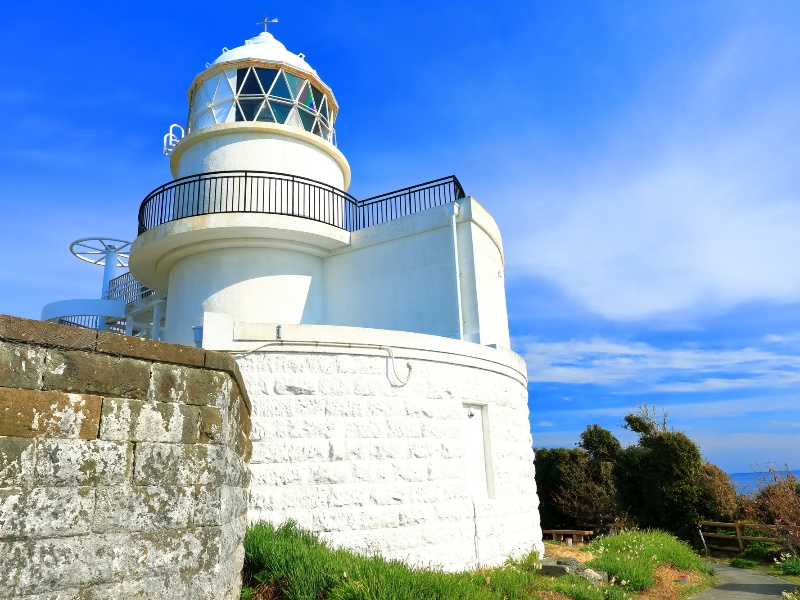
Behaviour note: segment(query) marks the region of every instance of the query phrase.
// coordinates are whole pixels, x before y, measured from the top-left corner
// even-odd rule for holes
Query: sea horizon
[[[758,484],[765,479],[768,484],[772,478],[767,470],[762,471],[757,471],[728,473],[735,489],[738,494],[750,495],[758,491]],[[787,472],[800,478],[800,470],[793,469]],[[779,473],[787,473],[783,470],[780,470]]]

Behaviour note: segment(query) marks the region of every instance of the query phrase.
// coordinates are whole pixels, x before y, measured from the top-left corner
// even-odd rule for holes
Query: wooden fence
[[[736,522],[732,523],[704,521],[699,522],[699,531],[701,539],[706,550],[710,549],[723,551],[740,552],[744,549],[744,543],[752,541],[757,542],[778,542],[778,538],[772,537],[744,535],[744,529],[759,530],[770,530],[774,531],[785,528],[783,526]],[[705,532],[703,528],[726,529],[735,529],[735,535],[712,532]],[[708,538],[714,540],[728,541],[735,542],[737,545],[721,545],[707,544],[706,539]]]

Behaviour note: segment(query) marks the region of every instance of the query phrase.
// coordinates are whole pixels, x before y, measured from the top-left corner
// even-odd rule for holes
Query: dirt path
[[[782,591],[793,591],[799,587],[789,581],[748,569],[741,569],[720,564],[710,564],[714,568],[721,583],[713,587],[691,597],[691,600],[766,600],[770,598],[781,598]]]

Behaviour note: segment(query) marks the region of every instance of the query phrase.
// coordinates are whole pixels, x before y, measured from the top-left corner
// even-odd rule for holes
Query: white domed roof
[[[214,61],[212,65],[228,62],[251,59],[273,62],[285,63],[302,70],[310,72],[315,72],[302,56],[289,52],[282,43],[275,39],[273,35],[265,30],[257,36],[245,41],[244,45],[232,49],[225,52]]]

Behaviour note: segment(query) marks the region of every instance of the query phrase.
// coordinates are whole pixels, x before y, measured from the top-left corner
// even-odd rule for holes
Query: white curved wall
[[[543,550],[533,465],[524,363],[514,352],[426,335],[342,327],[291,326],[283,329],[282,342],[275,341],[260,352],[237,358],[252,404],[253,442],[248,519],[279,523],[290,518],[320,533],[333,544],[364,552],[378,552],[386,557],[455,570],[477,565],[500,565],[508,556]],[[387,351],[359,348],[357,344],[373,341],[393,348],[398,375],[405,378],[409,361],[414,369],[406,386],[394,377]],[[252,348],[265,343],[246,333],[260,326],[241,327],[238,338],[252,338]],[[275,326],[262,326],[263,338],[274,339]],[[308,346],[291,345],[293,338],[304,337]],[[483,461],[475,449],[484,441]],[[483,421],[469,420],[466,408]]]
[[[216,132],[211,135],[200,135],[180,154],[174,174],[176,178],[207,172],[242,170],[268,171],[298,175],[328,184],[344,191],[349,184],[338,162],[329,154],[314,144],[299,138],[280,134],[258,131],[237,131],[233,129],[225,132]]]
[[[320,323],[322,311],[321,287],[322,271],[320,258],[304,253],[281,248],[257,247],[219,249],[191,255],[178,261],[170,270],[164,341],[194,346],[192,329],[193,325],[203,325],[203,312],[216,312],[229,314],[237,322]]]

